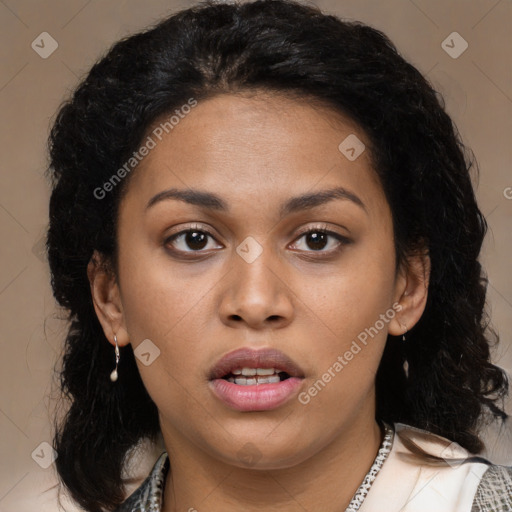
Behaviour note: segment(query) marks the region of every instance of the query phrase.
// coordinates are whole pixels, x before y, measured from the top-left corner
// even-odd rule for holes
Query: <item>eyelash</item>
[[[331,256],[340,250],[342,246],[347,245],[352,241],[346,237],[328,229],[324,226],[316,226],[318,227],[308,228],[300,232],[294,242],[295,243],[303,237],[311,233],[319,233],[331,236],[338,241],[338,245],[333,249],[325,251],[326,250],[314,250],[304,251],[309,257],[311,252],[316,255],[326,255],[320,257]],[[166,246],[179,237],[194,232],[202,233],[214,239],[216,237],[206,229],[205,229],[197,225],[176,233],[165,239],[164,244]],[[179,253],[180,255],[187,254],[200,254],[203,252],[209,252],[202,250],[193,250],[185,251],[169,248],[168,250],[174,254]]]

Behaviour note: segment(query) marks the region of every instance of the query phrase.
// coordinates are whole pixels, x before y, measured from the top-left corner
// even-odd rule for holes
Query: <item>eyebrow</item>
[[[336,199],[350,201],[361,208],[367,213],[367,208],[361,199],[353,193],[342,187],[336,187],[311,193],[306,193],[289,199],[280,207],[280,214],[281,218],[289,214],[299,211],[316,207]],[[228,204],[219,196],[215,194],[194,189],[190,189],[182,190],[173,188],[161,192],[152,197],[148,202],[146,206],[146,210],[158,203],[167,200],[178,200],[207,209],[224,212],[229,212]]]

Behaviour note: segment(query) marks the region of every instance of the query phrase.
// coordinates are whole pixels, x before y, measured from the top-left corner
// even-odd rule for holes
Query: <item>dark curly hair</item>
[[[501,402],[509,389],[505,372],[490,362],[490,346],[499,338],[490,327],[485,307],[486,281],[477,258],[488,226],[476,203],[470,175],[475,160],[463,144],[438,94],[420,72],[402,57],[384,33],[358,22],[348,22],[321,12],[318,8],[287,0],[260,0],[241,4],[204,2],[166,18],[154,27],[116,43],[92,69],[58,113],[49,140],[52,189],[47,245],[54,297],[69,313],[70,324],[59,382],[70,406],[66,416],[56,426],[57,470],[74,499],[89,512],[112,510],[124,499],[122,469],[129,450],[144,438],[155,439],[159,432],[157,408],[143,386],[130,345],[121,349],[124,378],[113,387],[109,379],[114,355],[94,311],[86,267],[96,249],[116,268],[116,228],[118,204],[129,181],[129,175],[100,200],[94,192],[109,180],[138,147],[153,123],[194,97],[197,101],[219,94],[259,90],[320,101],[357,122],[371,142],[370,153],[392,212],[397,264],[406,262],[408,254],[423,249],[430,255],[431,271],[427,304],[421,319],[409,333],[404,354],[397,337],[389,336],[376,379],[377,399],[376,417],[387,422],[402,422],[441,434],[477,454],[484,448],[478,433],[485,420],[506,416]],[[405,356],[409,364],[409,378],[402,369]]]

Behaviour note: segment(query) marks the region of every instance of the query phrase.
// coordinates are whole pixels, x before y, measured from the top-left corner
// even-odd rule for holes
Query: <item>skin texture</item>
[[[172,463],[164,495],[164,512],[194,509],[214,512],[235,510],[338,511],[346,507],[376,456],[382,434],[375,420],[375,376],[388,333],[398,336],[415,325],[424,310],[427,295],[429,266],[428,257],[414,257],[396,273],[391,212],[366,150],[354,161],[349,161],[337,147],[351,133],[369,146],[364,133],[353,122],[326,108],[274,94],[221,95],[200,102],[143,160],[131,177],[120,206],[118,232],[119,256],[117,277],[105,271],[96,252],[88,268],[96,312],[111,344],[116,333],[120,345],[132,344],[134,349],[147,338],[160,349],[160,356],[148,367],[137,361],[144,384],[158,408],[164,441]],[[215,397],[209,387],[208,374],[213,364],[226,354],[240,347],[280,349],[302,367],[305,378],[299,391],[306,391],[348,350],[358,334],[373,325],[396,302],[402,308],[306,406],[295,397],[273,411],[241,412],[229,408]],[[168,199],[145,208],[150,198],[169,188],[194,189],[216,193],[230,206],[227,213]],[[361,198],[364,208],[347,199],[336,199],[280,217],[280,207],[288,198],[340,186]],[[191,227],[212,233],[196,254],[183,236],[169,242],[169,237]],[[345,245],[329,234],[324,247],[316,245],[299,230],[323,227],[349,239]],[[249,236],[259,243],[263,253],[249,264],[235,250]],[[256,453],[250,463],[242,455],[249,449]],[[121,358],[119,384],[123,379]]]

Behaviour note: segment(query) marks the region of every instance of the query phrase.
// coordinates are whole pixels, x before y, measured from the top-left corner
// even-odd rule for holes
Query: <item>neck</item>
[[[275,511],[284,512],[307,511],[338,512],[345,509],[373,463],[382,440],[381,430],[375,420],[361,425],[357,421],[343,429],[333,440],[314,455],[301,463],[289,468],[265,470],[248,469],[230,465],[209,456],[185,439],[165,444],[172,464],[166,480],[162,512],[190,511],[229,512],[243,510],[248,512]]]

